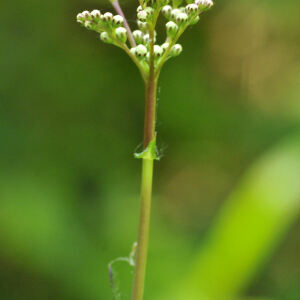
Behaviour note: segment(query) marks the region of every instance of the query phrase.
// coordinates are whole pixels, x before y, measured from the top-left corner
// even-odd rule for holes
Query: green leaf
[[[158,160],[160,159],[157,153],[156,141],[156,137],[148,144],[147,148],[140,153],[134,153],[134,157],[138,159]]]
[[[192,300],[207,299],[211,300],[218,299],[239,299],[239,295],[247,286],[276,248],[283,237],[300,214],[300,134],[284,142],[258,160],[245,175],[240,184],[232,193],[220,212],[204,245],[196,256],[189,274],[185,276],[179,292],[175,290],[175,295],[163,298],[175,300],[187,299]]]

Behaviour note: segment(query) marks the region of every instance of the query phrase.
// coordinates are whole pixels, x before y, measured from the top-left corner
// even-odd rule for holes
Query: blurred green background
[[[300,299],[300,222],[298,218],[300,197],[300,55],[300,2],[293,0],[216,0],[215,8],[203,16],[200,23],[186,32],[181,40],[184,50],[182,55],[166,64],[160,78],[158,98],[158,144],[164,156],[155,167],[154,192],[150,244],[145,299],[176,299],[204,299]],[[74,300],[112,299],[107,264],[114,258],[128,255],[137,235],[139,200],[140,161],[133,159],[133,153],[142,141],[144,100],[143,84],[137,69],[126,55],[116,48],[102,43],[94,32],[88,32],[76,24],[75,17],[78,12],[96,8],[113,11],[108,1],[53,0],[49,1],[1,1],[0,44],[0,299],[15,300],[55,299]],[[130,299],[130,285],[132,269],[121,263],[116,266],[122,299]],[[135,28],[136,0],[121,3],[131,26]]]

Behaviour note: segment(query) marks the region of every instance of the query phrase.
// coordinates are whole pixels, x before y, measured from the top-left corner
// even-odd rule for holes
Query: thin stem
[[[169,44],[169,46],[166,50],[161,58],[159,63],[156,69],[155,76],[157,76],[158,77],[160,73],[162,67],[167,60],[168,58],[168,56],[172,48],[186,29],[190,24],[192,20],[191,19],[190,23],[186,23],[177,33],[174,39],[170,41],[169,40],[169,38],[165,41],[170,43]],[[199,12],[193,19],[194,19],[198,16],[203,12]]]
[[[153,158],[150,159],[143,159],[142,172],[141,195],[140,217],[138,239],[137,254],[135,272],[132,296],[132,300],[143,300],[144,286],[146,268],[147,254],[149,234],[150,218],[152,189],[153,167]],[[144,135],[144,149],[146,149],[149,144],[156,136],[155,130],[156,108],[156,100],[157,78],[155,77],[154,66],[154,29],[149,27],[149,36],[151,41],[150,46],[150,62],[149,77],[146,84],[145,114]]]
[[[127,32],[128,39],[131,46],[131,47],[135,47],[136,45],[135,41],[133,37],[132,32],[125,16],[120,5],[118,0],[115,0],[111,1],[112,4],[117,13],[123,17],[124,21],[124,27],[126,28]]]
[[[188,26],[185,26],[185,27],[178,31],[178,32],[174,39],[169,42],[169,46],[168,47],[161,58],[159,63],[156,69],[156,76],[159,76],[161,69],[164,64],[165,63],[172,48],[178,40],[186,28]]]
[[[150,64],[149,77],[148,82],[146,86],[145,112],[144,129],[144,148],[145,150],[149,143],[155,138],[155,130],[156,108],[156,96],[157,78],[155,78],[154,61],[154,31],[150,29],[149,36],[151,41],[150,48]]]
[[[118,43],[117,46],[118,46],[124,50],[136,65],[138,68],[145,83],[146,85],[147,81],[147,74],[144,68],[141,64],[137,58],[130,50],[127,46],[127,45],[120,43]]]
[[[142,172],[141,196],[140,219],[138,238],[138,243],[137,252],[135,273],[133,289],[132,300],[142,300],[143,298],[146,266],[148,245],[149,236],[150,216],[151,206],[152,188],[153,166],[153,159],[143,159]]]

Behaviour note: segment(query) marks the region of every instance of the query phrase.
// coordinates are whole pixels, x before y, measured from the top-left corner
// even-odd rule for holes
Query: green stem
[[[157,67],[156,70],[156,76],[159,76],[161,69],[164,64],[165,63],[172,48],[178,40],[184,31],[186,29],[187,25],[180,30],[179,30],[175,37],[175,38],[170,41],[169,42],[169,46],[166,50],[162,57],[161,56],[160,62]]]
[[[126,45],[119,43],[118,46],[124,50],[136,65],[138,68],[145,83],[146,83],[147,79],[147,75],[144,68],[143,67],[136,57],[136,56],[131,53],[130,49]]]
[[[132,300],[143,300],[144,286],[146,268],[147,254],[149,235],[150,216],[151,206],[152,188],[153,166],[153,159],[143,159],[142,172],[141,196],[140,219],[138,238],[138,242],[135,273],[133,289]]]
[[[153,167],[153,158],[147,159],[144,158],[142,168],[141,199],[139,228],[137,252],[135,272],[133,285],[132,300],[143,300],[144,286],[146,268],[147,254],[149,234],[152,189]],[[145,115],[144,134],[144,149],[146,149],[149,144],[156,136],[155,130],[156,112],[156,101],[157,79],[154,70],[154,29],[148,31],[151,40],[150,51],[150,60],[149,77],[146,83]]]

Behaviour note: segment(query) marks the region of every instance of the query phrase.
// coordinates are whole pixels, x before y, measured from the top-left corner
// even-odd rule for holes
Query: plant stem
[[[133,287],[132,300],[142,300],[143,298],[145,276],[147,256],[148,243],[149,235],[150,215],[151,207],[152,187],[153,167],[153,159],[143,159],[142,172],[141,196],[140,219],[138,238],[137,255],[136,259],[136,263],[135,274]]]
[[[131,46],[131,47],[135,47],[136,45],[135,41],[133,37],[132,32],[125,16],[120,5],[118,0],[115,0],[111,1],[112,4],[117,13],[123,17],[124,21],[124,26],[127,30],[127,34],[129,42]]]
[[[136,263],[133,287],[132,300],[142,300],[143,298],[145,276],[147,256],[149,233],[150,217],[151,205],[152,189],[153,167],[153,158],[149,159],[144,158],[142,166],[141,200],[139,230]],[[144,149],[146,149],[149,144],[155,137],[156,101],[157,79],[154,70],[154,30],[149,30],[149,35],[151,40],[150,51],[150,64],[149,77],[145,86],[146,91],[145,108],[144,139]]]
[[[124,50],[136,65],[138,68],[140,72],[144,82],[147,83],[147,75],[145,71],[145,70],[136,57],[136,56],[131,53],[129,47],[128,49],[127,45],[126,45],[119,43],[118,46]]]
[[[151,41],[150,46],[149,52],[150,52],[149,75],[145,90],[146,90],[145,101],[145,110],[144,131],[144,149],[146,149],[148,145],[155,137],[155,132],[156,110],[156,97],[157,81],[157,77],[155,76],[154,63],[154,29],[149,30],[149,37]]]

